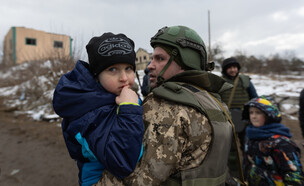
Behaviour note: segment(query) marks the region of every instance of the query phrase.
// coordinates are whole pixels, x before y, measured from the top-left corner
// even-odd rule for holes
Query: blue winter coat
[[[69,152],[71,157],[76,160],[79,170],[79,181],[80,185],[90,185],[97,182],[101,176],[102,171],[106,169],[117,177],[122,178],[126,177],[133,171],[142,152],[142,140],[144,131],[143,116],[143,110],[141,106],[129,104],[117,106],[115,100],[116,95],[108,92],[98,83],[94,79],[88,69],[88,64],[82,61],[78,61],[74,69],[70,72],[63,75],[59,81],[54,93],[53,102],[53,106],[56,113],[63,118],[62,125],[63,135]]]

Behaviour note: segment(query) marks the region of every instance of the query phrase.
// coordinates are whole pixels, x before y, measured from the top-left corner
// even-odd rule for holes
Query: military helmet
[[[184,26],[173,26],[171,27],[164,27],[157,32],[156,35],[151,38],[150,43],[153,48],[159,44],[163,45],[167,45],[177,49],[178,55],[180,55],[181,61],[181,66],[187,69],[184,70],[202,70],[207,71],[213,70],[214,66],[214,63],[208,63],[207,61],[208,57],[205,45],[201,38],[194,30]]]

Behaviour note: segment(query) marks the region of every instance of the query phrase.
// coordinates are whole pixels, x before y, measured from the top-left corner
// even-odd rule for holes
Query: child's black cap
[[[97,37],[93,37],[86,46],[86,49],[88,54],[89,64],[89,68],[94,77],[96,76],[105,69],[110,66],[115,64],[122,63],[126,63],[132,65],[135,72],[136,65],[135,67],[135,61],[136,55],[134,49],[134,42],[129,38],[123,34],[118,34],[116,35],[110,32],[109,32]]]

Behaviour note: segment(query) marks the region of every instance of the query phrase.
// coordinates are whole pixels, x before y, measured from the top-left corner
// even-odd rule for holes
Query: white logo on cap
[[[125,55],[131,53],[133,49],[132,48],[132,47],[125,39],[114,37],[107,39],[101,43],[98,49],[98,53],[102,56],[122,55]]]

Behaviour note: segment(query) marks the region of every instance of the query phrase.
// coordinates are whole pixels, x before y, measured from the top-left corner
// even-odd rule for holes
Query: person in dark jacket
[[[254,86],[250,80],[249,76],[239,73],[241,68],[240,64],[235,57],[231,57],[224,60],[222,66],[222,76],[227,82],[232,84],[235,88],[225,91],[222,97],[223,101],[227,104],[230,110],[232,115],[232,119],[236,127],[236,129],[242,148],[244,144],[245,128],[246,126],[241,120],[243,105],[251,99],[258,97],[258,95]]]
[[[152,62],[149,62],[146,67],[144,71],[145,74],[143,78],[143,83],[141,91],[142,95],[145,97],[149,94],[150,90],[149,76],[149,72],[148,65]]]
[[[249,140],[246,142],[244,154],[244,159],[243,163],[244,167],[244,175],[247,180],[249,185],[304,185],[304,176],[300,159],[301,156],[299,147],[290,139],[292,135],[287,127],[280,123],[281,119],[281,114],[273,98],[269,96],[260,96],[262,97],[255,98],[246,103],[244,108],[243,115],[244,119],[250,120],[250,124],[246,129],[246,134]]]
[[[236,88],[234,94],[231,98],[231,100],[230,101],[230,97],[232,90],[228,91],[223,97],[223,101],[227,104],[230,109],[243,109],[243,105],[251,99],[254,98],[258,97],[258,95],[254,86],[250,80],[250,77],[246,75],[240,73],[241,66],[240,65],[236,58],[232,57],[231,57],[224,60],[222,66],[222,76],[225,80],[234,85],[236,83]],[[236,81],[238,78],[237,83]]]
[[[93,37],[89,42],[86,47],[88,55],[89,63],[79,60],[73,70],[63,75],[60,79],[54,93],[53,102],[53,106],[56,113],[63,118],[62,125],[63,134],[70,156],[76,160],[79,170],[79,185],[91,185],[97,183],[101,176],[104,168],[120,179],[129,175],[133,171],[142,152],[142,141],[144,130],[144,126],[142,117],[143,113],[143,109],[138,103],[139,99],[137,94],[130,88],[134,85],[135,69],[135,61],[134,42],[129,38],[123,34],[114,34],[109,32],[97,37]]]
[[[222,64],[222,76],[226,81],[234,86],[233,89],[228,90],[223,92],[222,96],[222,100],[227,104],[230,111],[240,145],[239,149],[243,152],[245,140],[245,129],[247,125],[247,121],[242,121],[242,113],[244,104],[253,98],[258,97],[256,90],[254,86],[250,80],[250,77],[246,75],[240,73],[241,66],[235,57],[231,57],[224,60]],[[239,169],[237,165],[238,160],[237,155],[237,148],[232,142],[231,152],[229,158],[229,175],[232,177],[238,177],[239,173]],[[234,181],[230,179],[232,182]]]
[[[303,88],[300,94],[299,101],[299,118],[300,126],[302,131],[302,135],[304,139],[304,90]],[[304,147],[304,142],[302,144]]]

